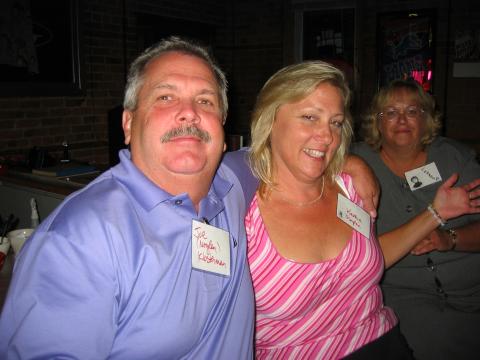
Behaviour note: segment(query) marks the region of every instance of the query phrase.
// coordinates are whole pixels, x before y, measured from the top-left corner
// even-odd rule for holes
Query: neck
[[[165,191],[175,196],[184,193],[188,194],[198,214],[200,201],[207,195],[213,180],[214,174],[208,176],[204,174],[201,176],[197,175],[173,175],[168,178],[164,176],[160,179],[150,178],[156,185]]]
[[[308,198],[307,200],[301,201],[295,199],[293,195],[286,196],[283,191],[278,189],[275,187],[270,188],[271,192],[275,192],[280,200],[293,206],[298,207],[306,207],[311,206],[321,200],[324,194],[325,184],[325,178],[326,177],[322,176],[322,181],[320,193],[317,196]],[[319,191],[316,188],[315,191]]]
[[[426,160],[426,155],[421,146],[409,147],[401,147],[401,148],[386,146],[382,146],[380,153],[381,157],[386,165],[396,174],[403,177],[405,171],[411,170],[424,164]]]

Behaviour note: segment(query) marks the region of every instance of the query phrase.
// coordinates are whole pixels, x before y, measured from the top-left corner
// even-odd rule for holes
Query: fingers
[[[433,203],[434,208],[436,208],[442,218],[447,220],[466,214],[480,213],[480,179],[476,179],[467,184],[460,186],[453,186],[458,179],[458,173],[454,173],[440,186],[435,196]]]
[[[478,197],[480,194],[480,189],[475,190],[477,191],[471,191],[474,189],[478,187],[480,187],[480,179],[477,179],[467,184],[463,185],[463,188],[468,192],[478,194],[475,196],[471,196],[470,198]]]
[[[469,194],[469,199],[471,199],[472,200],[477,198],[480,197],[480,189],[478,189],[476,190],[470,191]]]
[[[363,204],[364,208],[369,214],[372,218],[376,218],[377,217],[377,213],[376,209],[378,202],[378,196],[375,200],[375,196],[371,197],[369,197],[365,199]]]
[[[467,192],[468,196],[470,209],[469,208],[469,213],[480,213],[480,179],[477,179],[461,187]]]
[[[416,245],[414,249],[412,249],[411,254],[416,255],[423,255],[423,254],[431,252],[433,250],[435,250],[435,246],[433,244],[429,239],[425,239]]]
[[[373,192],[371,202],[372,202],[371,209],[369,209],[370,216],[373,218],[376,218],[377,216],[377,210],[379,202],[380,194],[380,185],[377,179],[375,177],[375,191]]]
[[[453,173],[441,186],[441,187],[446,188],[450,188],[455,184],[458,179],[458,173]]]
[[[468,197],[472,206],[478,206],[478,201],[476,201],[480,196],[480,179],[476,179],[478,180],[473,181],[468,184],[464,185],[463,188],[468,194]]]
[[[378,190],[375,194],[374,192],[373,199],[373,204],[376,210],[377,207],[378,209],[379,200],[380,196],[380,192]]]
[[[430,248],[426,247],[422,247],[420,248],[416,248],[411,251],[411,254],[416,256],[423,255],[432,251],[433,249],[434,251],[433,247]]]
[[[469,213],[471,214],[480,213],[480,199],[476,199],[478,200],[470,200],[470,206],[468,212]]]

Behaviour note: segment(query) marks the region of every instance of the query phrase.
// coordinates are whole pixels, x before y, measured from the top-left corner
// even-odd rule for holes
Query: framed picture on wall
[[[453,77],[460,78],[480,78],[480,29],[473,27],[464,28],[464,27],[460,29],[456,29],[455,35],[454,48]]]
[[[79,15],[78,0],[51,0],[33,1],[12,0],[0,2],[0,96],[59,96],[80,94],[82,91],[79,40],[79,26],[78,21]]]
[[[299,30],[299,38],[296,43],[299,45],[297,60],[322,60],[328,62],[341,69],[345,74],[352,88],[354,87],[355,47],[355,8],[334,8],[320,10],[310,9],[301,11],[301,27]]]
[[[379,87],[384,85],[395,79],[403,79],[412,78],[422,84],[423,88],[427,91],[431,91],[434,79],[433,66],[434,62],[435,26],[435,10],[416,10],[414,11],[389,13],[379,14],[377,20],[378,78]]]
[[[352,93],[350,110],[354,116],[358,116],[361,110],[357,95],[360,91],[360,78],[357,71],[358,57],[357,47],[359,35],[359,11],[355,6],[355,2],[344,0],[332,2],[307,2],[299,0],[293,0],[295,9],[294,14],[294,61],[298,62],[306,60],[322,60],[335,66],[344,73]]]

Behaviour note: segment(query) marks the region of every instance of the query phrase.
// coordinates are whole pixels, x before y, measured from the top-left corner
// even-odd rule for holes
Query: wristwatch
[[[457,234],[456,230],[452,229],[448,229],[447,231],[446,229],[447,234],[448,234],[452,241],[452,247],[448,250],[452,251],[455,250],[457,243],[458,234]]]

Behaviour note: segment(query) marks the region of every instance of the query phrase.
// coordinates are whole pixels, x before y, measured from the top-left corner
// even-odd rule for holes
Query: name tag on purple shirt
[[[196,269],[207,271],[222,275],[230,276],[230,252],[229,233],[223,230],[207,224],[194,220],[192,222],[192,267]]]

